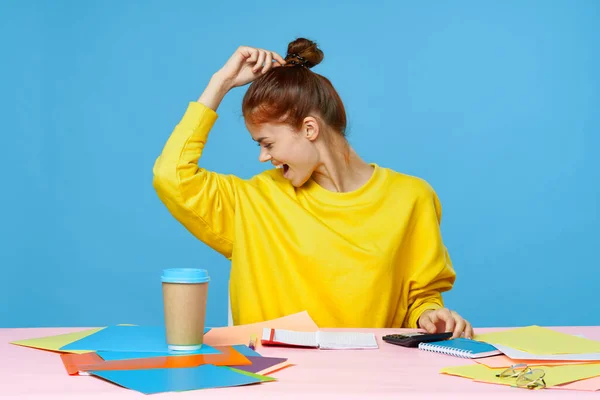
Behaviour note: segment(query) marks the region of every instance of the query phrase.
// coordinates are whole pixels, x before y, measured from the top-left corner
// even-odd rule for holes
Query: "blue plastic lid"
[[[167,269],[163,270],[162,282],[167,283],[205,283],[210,281],[210,278],[208,274],[207,270],[202,269],[186,268],[175,268],[171,269]]]

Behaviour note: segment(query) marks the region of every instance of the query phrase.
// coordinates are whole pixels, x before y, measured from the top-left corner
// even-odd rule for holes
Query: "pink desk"
[[[148,396],[122,388],[94,377],[67,375],[58,354],[51,352],[10,345],[11,341],[67,333],[87,328],[37,328],[32,329],[0,329],[0,399],[10,398],[27,399],[108,399],[112,400],[149,398],[158,399],[307,399],[407,399],[512,399],[600,399],[600,393],[549,389],[534,391],[474,382],[467,379],[438,374],[442,367],[467,364],[472,361],[388,344],[379,339],[383,335],[402,331],[398,329],[352,329],[352,331],[376,332],[381,349],[356,351],[348,350],[334,351],[264,347],[258,350],[265,356],[286,357],[297,365],[272,374],[279,381],[250,386],[152,395]],[[600,326],[594,327],[560,327],[555,329],[572,334],[581,334],[590,339],[600,340]],[[479,329],[475,331],[481,333],[493,329]]]

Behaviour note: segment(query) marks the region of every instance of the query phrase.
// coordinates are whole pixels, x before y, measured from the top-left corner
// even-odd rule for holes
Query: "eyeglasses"
[[[504,379],[510,379],[515,378],[515,384],[514,386],[531,389],[541,389],[546,387],[546,384],[543,378],[545,377],[545,372],[541,369],[533,369],[527,366],[527,364],[515,364],[495,376]]]

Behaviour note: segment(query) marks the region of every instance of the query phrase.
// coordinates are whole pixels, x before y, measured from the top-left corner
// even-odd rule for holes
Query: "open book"
[[[262,345],[301,347],[327,349],[377,349],[378,345],[374,333],[343,332],[328,332],[324,331],[310,332],[304,332],[276,329],[263,328],[263,334],[261,340]]]

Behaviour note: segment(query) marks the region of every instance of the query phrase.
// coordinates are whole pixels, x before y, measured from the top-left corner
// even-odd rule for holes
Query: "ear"
[[[301,130],[302,135],[306,138],[311,141],[315,141],[320,133],[320,126],[318,120],[311,116],[307,116],[309,117],[304,118]]]

